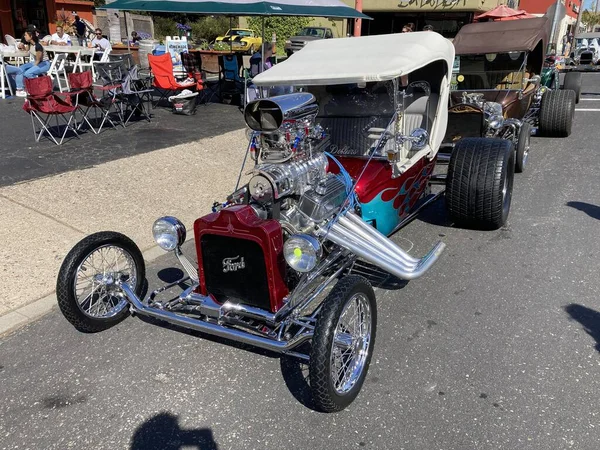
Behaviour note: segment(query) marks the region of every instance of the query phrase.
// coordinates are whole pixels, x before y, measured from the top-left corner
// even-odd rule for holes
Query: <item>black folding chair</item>
[[[146,86],[143,80],[138,77],[138,67],[134,65],[129,70],[122,84],[122,100],[125,107],[124,115],[125,121],[125,125],[130,121],[133,116],[140,117],[144,117],[147,121],[151,121],[151,111],[153,89]]]
[[[98,80],[94,85],[94,89],[101,91],[100,101],[106,108],[107,112],[107,116],[110,116],[111,110],[114,110],[124,128],[125,126],[122,91],[123,81],[127,74],[124,61],[118,62],[94,62],[95,70]]]

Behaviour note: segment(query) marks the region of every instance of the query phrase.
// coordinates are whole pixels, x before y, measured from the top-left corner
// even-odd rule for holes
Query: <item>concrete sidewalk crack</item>
[[[44,212],[38,210],[4,195],[5,194],[0,194],[0,198],[2,198],[12,203],[22,207],[36,213],[41,215],[59,224],[84,235],[88,235],[88,232],[83,231],[76,228],[71,225]]]

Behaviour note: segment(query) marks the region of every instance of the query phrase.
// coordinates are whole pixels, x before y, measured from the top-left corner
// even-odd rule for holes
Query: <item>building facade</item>
[[[83,0],[0,0],[0,36],[8,34],[20,39],[28,24],[34,24],[44,33],[54,33],[56,29],[56,23],[59,19],[57,15],[66,15],[71,21],[73,18],[72,12],[76,12],[81,18],[93,23],[93,16],[92,9],[94,5],[93,1]]]
[[[557,23],[554,33],[553,40],[553,44],[555,44],[558,51],[562,53],[564,49],[562,44],[564,35],[576,34],[575,29],[578,14],[581,7],[582,0],[561,0],[565,8],[565,14],[561,21]],[[520,0],[520,7],[528,12],[528,13],[538,15],[544,15],[552,5],[556,4],[556,1],[550,0]]]
[[[472,22],[477,15],[490,10],[501,4],[512,6],[513,0],[381,0],[362,0],[362,11],[374,20],[363,20],[361,24],[361,35],[367,35],[393,33],[401,32],[403,25],[414,24],[414,31],[421,31],[425,25],[432,25],[435,31],[452,39],[462,25]],[[343,0],[350,6],[355,7],[355,0]]]

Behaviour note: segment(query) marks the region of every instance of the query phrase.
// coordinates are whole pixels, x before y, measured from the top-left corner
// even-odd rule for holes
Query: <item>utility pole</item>
[[[581,24],[581,19],[584,8],[584,0],[580,0],[580,2],[578,14],[574,30],[573,31],[573,36],[574,36],[579,32],[580,22]],[[597,0],[596,7],[598,6],[598,2]]]

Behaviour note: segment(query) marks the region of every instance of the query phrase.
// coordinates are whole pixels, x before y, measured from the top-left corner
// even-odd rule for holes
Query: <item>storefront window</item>
[[[13,22],[15,30],[15,36],[18,37],[22,36],[28,25],[33,24],[39,29],[42,34],[46,34],[48,31],[48,18],[46,4],[45,0],[11,0],[11,9],[13,16]]]

